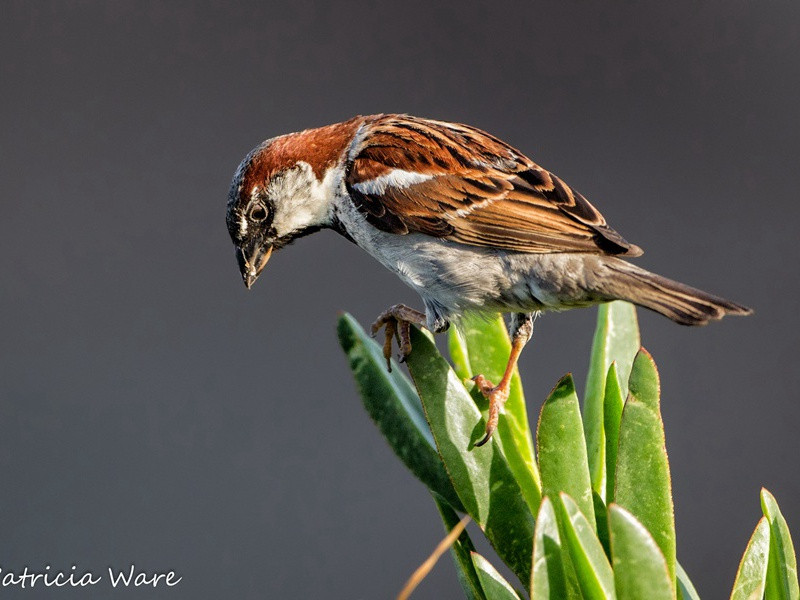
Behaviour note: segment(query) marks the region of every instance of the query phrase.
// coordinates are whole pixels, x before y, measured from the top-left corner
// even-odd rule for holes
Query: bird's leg
[[[511,379],[517,362],[522,350],[531,337],[533,330],[533,314],[517,313],[512,316],[511,328],[512,347],[504,374],[499,384],[495,386],[481,374],[472,378],[482,393],[489,401],[489,413],[486,426],[486,436],[475,446],[481,446],[488,442],[497,427],[500,412],[508,397]]]
[[[387,363],[388,372],[391,372],[392,337],[397,337],[400,353],[400,362],[404,362],[407,355],[411,352],[410,329],[411,324],[416,324],[422,326],[426,323],[426,314],[401,304],[391,307],[379,315],[371,327],[371,333],[374,337],[381,328],[385,326],[385,340],[383,348],[383,353]]]

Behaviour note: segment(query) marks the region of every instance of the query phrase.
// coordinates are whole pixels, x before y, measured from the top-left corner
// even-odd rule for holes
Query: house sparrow
[[[621,299],[648,308],[684,325],[701,325],[729,314],[745,315],[753,312],[746,307],[652,273],[622,259],[642,255],[641,249],[622,238],[581,194],[507,144],[475,127],[402,115],[357,116],[349,121],[268,139],[245,156],[232,179],[227,208],[227,224],[245,286],[251,288],[274,251],[303,236],[325,228],[333,229],[362,248],[421,295],[425,313],[398,304],[385,311],[372,326],[373,335],[385,327],[384,354],[389,365],[393,337],[397,337],[402,359],[411,351],[410,323],[422,325],[438,333],[464,313],[511,313],[512,349],[504,376],[496,386],[478,374],[474,379],[490,405],[483,445],[493,434],[519,354],[532,334],[533,316],[542,311],[580,307]]]

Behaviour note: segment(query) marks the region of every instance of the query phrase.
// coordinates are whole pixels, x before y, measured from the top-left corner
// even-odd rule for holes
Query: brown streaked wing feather
[[[353,200],[372,225],[382,230],[398,234],[417,232],[466,244],[532,253],[583,252],[636,256],[642,251],[623,239],[588,201],[553,174],[541,168],[519,152],[491,135],[471,127],[398,115],[386,115],[367,125],[370,129],[348,168],[346,185]],[[365,190],[363,185],[395,169],[431,176],[426,180],[406,186],[388,185],[379,191]]]

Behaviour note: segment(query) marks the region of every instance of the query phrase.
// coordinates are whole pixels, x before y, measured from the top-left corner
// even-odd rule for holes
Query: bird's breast
[[[448,313],[458,313],[470,310],[484,310],[501,302],[504,294],[514,286],[497,250],[468,246],[417,233],[401,235],[384,232],[372,226],[350,201],[337,203],[337,218],[344,231],[355,243],[420,294],[425,301],[437,304]]]
[[[439,318],[448,320],[467,312],[528,312],[552,309],[558,310],[597,302],[598,298],[592,292],[598,269],[602,269],[601,258],[585,253],[519,253],[488,247],[471,246],[418,233],[402,235],[385,232],[373,227],[350,201],[337,203],[338,219],[346,234],[359,246],[419,293],[425,303],[430,323]]]

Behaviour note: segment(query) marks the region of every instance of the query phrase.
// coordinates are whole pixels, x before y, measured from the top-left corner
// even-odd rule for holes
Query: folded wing
[[[638,256],[642,250],[628,242],[606,224],[605,219],[582,195],[511,147],[490,135],[472,127],[399,115],[385,115],[365,125],[365,133],[357,143],[348,166],[346,185],[353,200],[373,226],[396,235],[417,232],[465,244],[532,253],[573,252]]]

